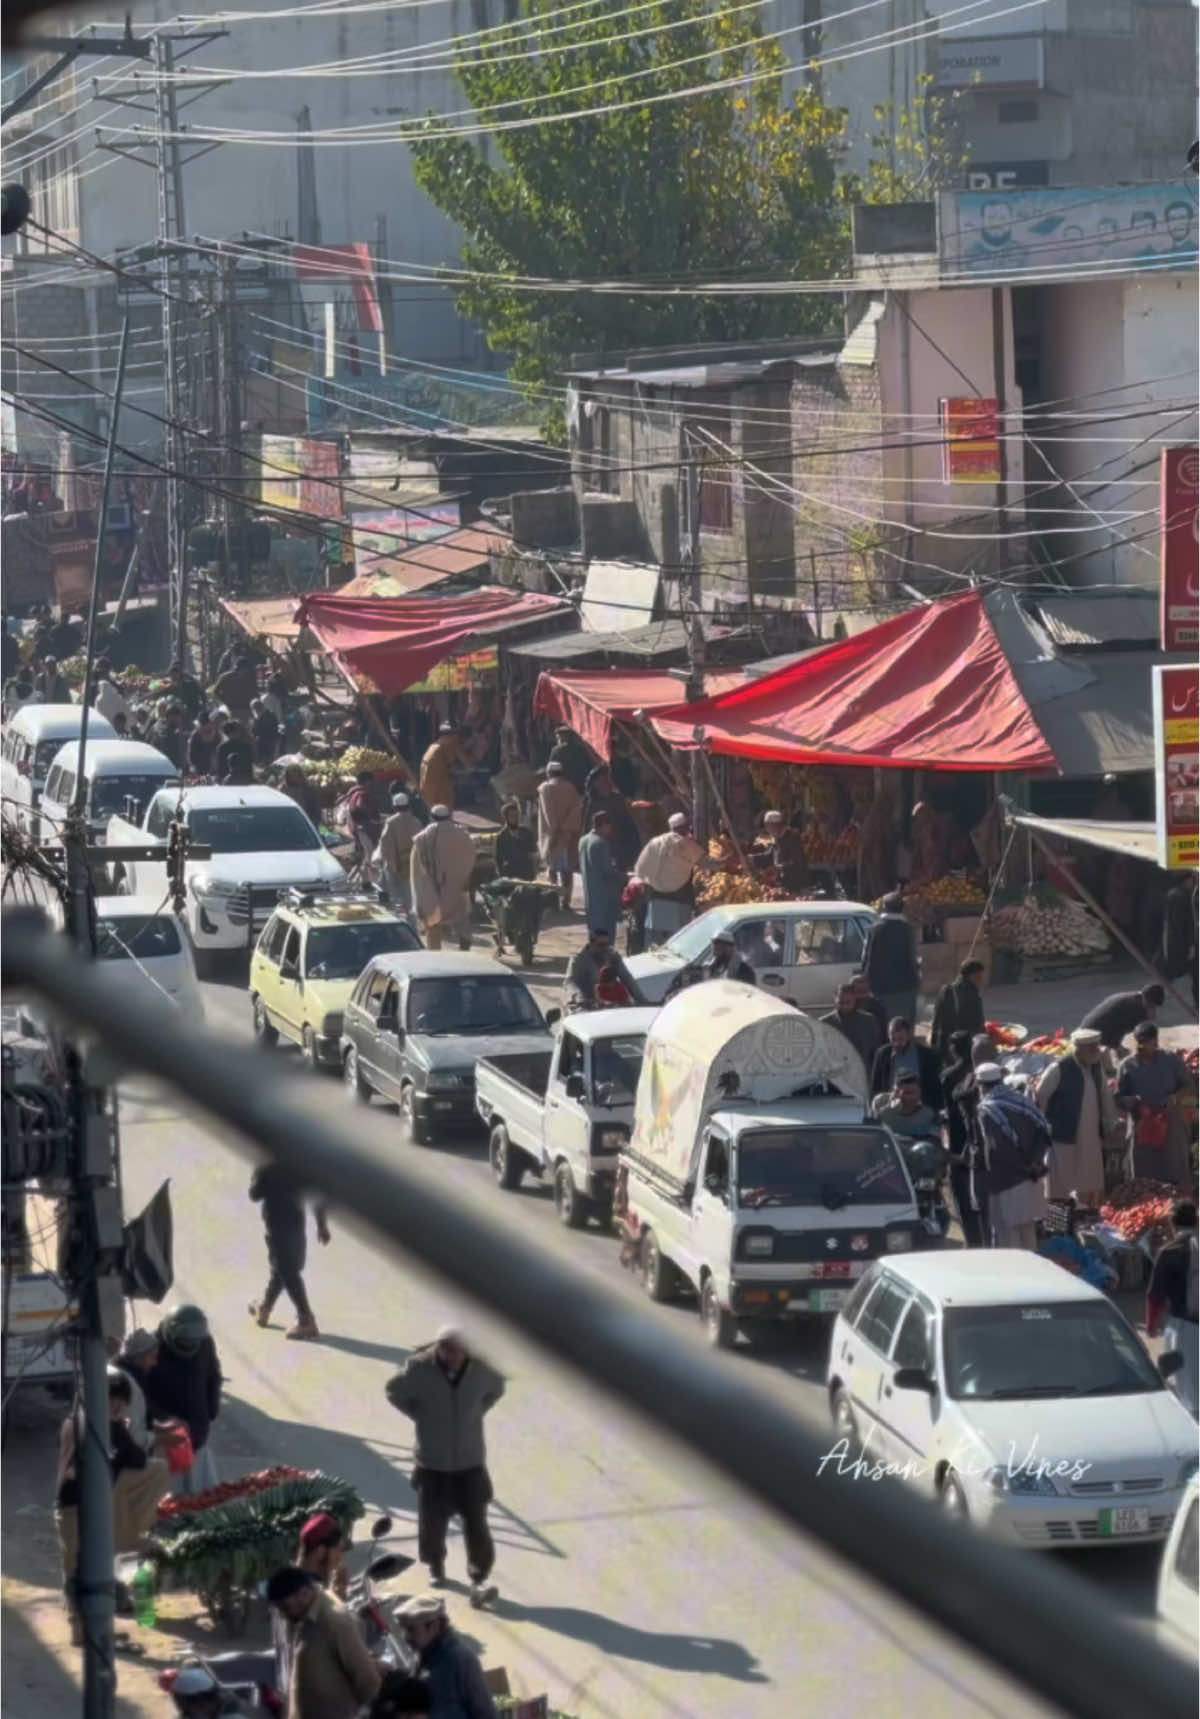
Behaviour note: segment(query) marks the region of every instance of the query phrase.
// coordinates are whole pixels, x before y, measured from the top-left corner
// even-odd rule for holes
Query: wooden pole
[[[739,843],[733,823],[718,786],[707,751],[702,744],[698,743],[697,750],[703,762],[712,796],[718,808],[742,870],[749,874],[750,869],[746,855]]]

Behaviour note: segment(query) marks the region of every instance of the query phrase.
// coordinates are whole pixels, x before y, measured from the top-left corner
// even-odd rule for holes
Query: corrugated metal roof
[[[1022,812],[1010,813],[1011,823],[1042,834],[1085,844],[1130,857],[1156,862],[1158,858],[1158,842],[1155,826],[1151,823],[1106,821],[1091,819],[1045,818]]]
[[[497,528],[462,527],[434,540],[414,545],[380,561],[379,572],[350,582],[343,590],[348,595],[392,596],[415,592],[434,584],[456,578],[487,577],[490,572],[489,552],[511,547],[511,537]]]
[[[665,620],[628,632],[602,632],[580,631],[554,635],[514,648],[512,654],[539,661],[563,663],[593,655],[618,654],[638,657],[646,662],[686,651],[687,640],[683,623],[677,620]],[[705,635],[709,640],[728,636],[732,629],[725,627],[705,627]]]
[[[733,360],[703,365],[684,365],[654,369],[619,367],[599,370],[570,372],[571,377],[585,381],[625,381],[642,383],[652,386],[698,389],[727,387],[746,382],[765,379],[773,370],[795,365],[817,367],[828,365],[836,360],[839,349],[831,347],[827,350],[764,358]]]
[[[1048,597],[1021,598],[1022,606],[1034,616],[1045,629],[1055,647],[1062,649],[1102,648],[1106,646],[1136,647],[1156,643],[1159,637],[1159,597],[1157,591],[1091,592],[1081,591]]]

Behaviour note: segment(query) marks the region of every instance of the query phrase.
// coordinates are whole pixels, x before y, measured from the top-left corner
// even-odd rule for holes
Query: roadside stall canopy
[[[288,594],[284,596],[240,601],[220,599],[221,607],[237,625],[251,637],[265,641],[272,650],[283,653],[297,644],[308,650],[319,648],[315,639],[296,619],[296,595]]]
[[[349,680],[358,687],[393,697],[425,678],[432,666],[453,654],[464,641],[487,640],[510,629],[542,620],[568,608],[561,599],[500,587],[485,587],[461,596],[432,597],[408,596],[389,598],[349,597],[340,592],[318,592],[304,597],[295,612],[296,623],[307,625]]]
[[[394,552],[374,551],[363,540],[371,536],[371,528],[352,521],[356,547],[356,577],[340,590],[343,595],[378,597],[400,596],[453,580],[487,580],[490,570],[490,553],[510,547],[512,541],[503,531],[472,527],[450,530],[435,539],[395,548]]]
[[[629,723],[640,709],[648,712],[678,705],[682,682],[679,677],[652,670],[606,671],[596,670],[540,674],[533,700],[534,713],[570,727],[601,757],[611,757],[613,723]],[[705,684],[710,697],[743,683],[746,671],[738,669],[707,674]]]
[[[1094,847],[1126,857],[1158,863],[1159,851],[1157,832],[1153,823],[1130,821],[1111,821],[1083,818],[1047,818],[1028,813],[1013,811],[1007,814],[1012,823],[1033,833]]]
[[[651,719],[657,734],[672,747],[693,749],[695,728],[704,729],[704,746],[717,753],[792,763],[828,763],[950,771],[1053,771],[1056,759],[1019,685],[989,619],[983,598],[972,593],[909,610],[855,637],[836,642],[775,673],[690,705],[681,705]]]

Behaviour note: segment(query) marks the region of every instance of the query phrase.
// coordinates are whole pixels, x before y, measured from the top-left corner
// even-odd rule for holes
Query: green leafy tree
[[[872,137],[873,154],[863,184],[856,189],[862,201],[874,204],[929,201],[941,190],[961,187],[969,151],[962,134],[957,95],[943,96],[934,91],[932,77],[927,74],[919,78],[917,94],[908,108],[898,110],[892,101],[876,107],[873,114],[879,129]]]
[[[808,86],[785,96],[787,61],[776,43],[765,39],[756,9],[723,10],[711,0],[658,0],[614,25],[606,0],[580,6],[562,23],[560,0],[521,0],[519,17],[458,63],[459,82],[483,125],[495,127],[487,138],[438,137],[435,118],[413,146],[416,181],[464,233],[463,265],[476,276],[455,293],[459,309],[482,324],[491,348],[510,356],[512,373],[533,399],[548,402],[545,386],[579,353],[821,334],[839,326],[839,307],[822,296],[779,295],[638,297],[616,293],[541,293],[511,286],[504,277],[658,281],[665,286],[717,279],[823,278],[841,274],[848,260],[848,223],[838,170],[845,119]],[[590,117],[506,130],[505,121],[575,112],[603,108]],[[724,86],[674,100],[653,100],[719,80]]]

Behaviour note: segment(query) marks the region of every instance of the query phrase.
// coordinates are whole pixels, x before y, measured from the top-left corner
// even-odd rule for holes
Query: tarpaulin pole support
[[[703,762],[710,788],[742,870],[749,874],[750,869],[746,855],[740,844],[729,812],[718,786],[707,749],[703,742],[703,729],[696,729],[697,750]]]

